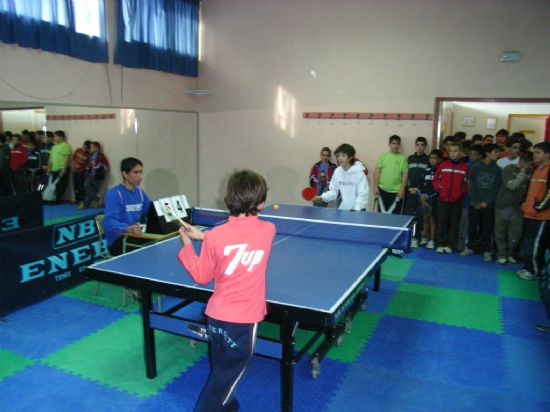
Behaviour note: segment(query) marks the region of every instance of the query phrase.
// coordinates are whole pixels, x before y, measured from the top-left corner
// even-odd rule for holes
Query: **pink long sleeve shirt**
[[[272,244],[276,232],[275,227],[272,223],[261,221],[257,216],[237,217],[231,216],[226,224],[217,227],[206,233],[203,242],[200,257],[196,255],[192,245],[187,245],[182,248],[178,255],[179,260],[192,277],[198,284],[205,285],[214,280],[214,291],[207,305],[206,312],[208,316],[217,320],[235,323],[254,323],[262,321],[266,313],[265,282],[266,272]]]

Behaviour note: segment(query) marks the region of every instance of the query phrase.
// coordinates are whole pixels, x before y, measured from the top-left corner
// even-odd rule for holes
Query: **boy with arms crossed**
[[[195,412],[236,410],[240,407],[234,396],[235,390],[245,371],[254,352],[258,323],[262,321],[266,313],[265,286],[265,277],[272,244],[276,231],[272,223],[261,221],[256,214],[264,207],[267,194],[267,186],[263,177],[251,171],[245,170],[234,173],[229,179],[225,201],[230,213],[229,221],[205,233],[192,226],[181,227],[179,232],[184,246],[178,254],[179,260],[195,281],[203,286],[214,280],[214,292],[208,302],[206,310],[208,330],[211,373],[195,407]],[[197,258],[190,239],[203,240],[201,254]]]
[[[466,248],[461,252],[461,256],[473,255],[474,242],[477,232],[481,233],[483,255],[484,261],[489,262],[492,260],[492,243],[494,231],[494,223],[495,205],[496,197],[501,185],[501,169],[496,164],[500,154],[500,150],[497,145],[493,143],[489,143],[483,147],[485,158],[474,165],[470,172],[468,187],[468,194],[470,202],[469,213],[469,221],[468,242]]]
[[[497,248],[498,263],[503,264],[508,262],[513,263],[517,263],[514,256],[517,247],[522,236],[523,222],[523,217],[520,206],[525,196],[529,182],[530,170],[533,160],[533,153],[528,151],[521,155],[518,165],[510,164],[502,169],[502,185],[497,195],[495,207],[495,241]]]

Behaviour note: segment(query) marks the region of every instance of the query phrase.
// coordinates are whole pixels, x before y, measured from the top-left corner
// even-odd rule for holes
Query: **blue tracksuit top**
[[[108,245],[112,244],[119,238],[121,233],[127,232],[128,226],[138,223],[145,223],[151,202],[146,193],[141,188],[137,187],[130,191],[123,184],[119,184],[108,191],[105,196],[105,207],[104,211],[105,215],[104,225],[105,237]]]

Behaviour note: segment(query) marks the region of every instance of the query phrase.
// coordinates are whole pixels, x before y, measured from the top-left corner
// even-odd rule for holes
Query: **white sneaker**
[[[426,238],[422,238],[419,244],[421,245],[419,246],[424,246],[428,243],[428,239]]]
[[[492,254],[489,252],[484,252],[483,255],[484,261],[487,262],[491,262],[492,260]]]
[[[418,241],[416,239],[412,239],[411,242],[411,243],[410,247],[413,248],[418,248]]]
[[[445,247],[443,248],[445,253],[449,254],[453,253],[453,250],[449,247]]]
[[[499,258],[498,258],[497,262],[502,265],[503,265],[507,263],[507,259],[503,257]]]
[[[532,280],[536,277],[532,273],[525,269],[521,269],[516,272],[519,277],[524,280]]]
[[[465,248],[460,254],[460,256],[469,256],[474,254],[474,251],[468,248]]]
[[[445,253],[445,251],[443,247],[437,247],[436,250],[437,253]]]
[[[509,258],[508,256],[508,262],[512,263],[513,264],[517,263],[517,261],[514,257],[510,256]]]
[[[428,249],[432,249],[432,251],[435,247],[435,244],[433,240],[429,240],[427,243],[426,248]]]

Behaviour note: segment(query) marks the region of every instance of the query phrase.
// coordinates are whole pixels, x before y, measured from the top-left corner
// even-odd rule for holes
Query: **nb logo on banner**
[[[87,220],[75,223],[55,226],[53,232],[53,249],[63,248],[75,243],[76,243],[98,235],[97,228],[94,219]]]

